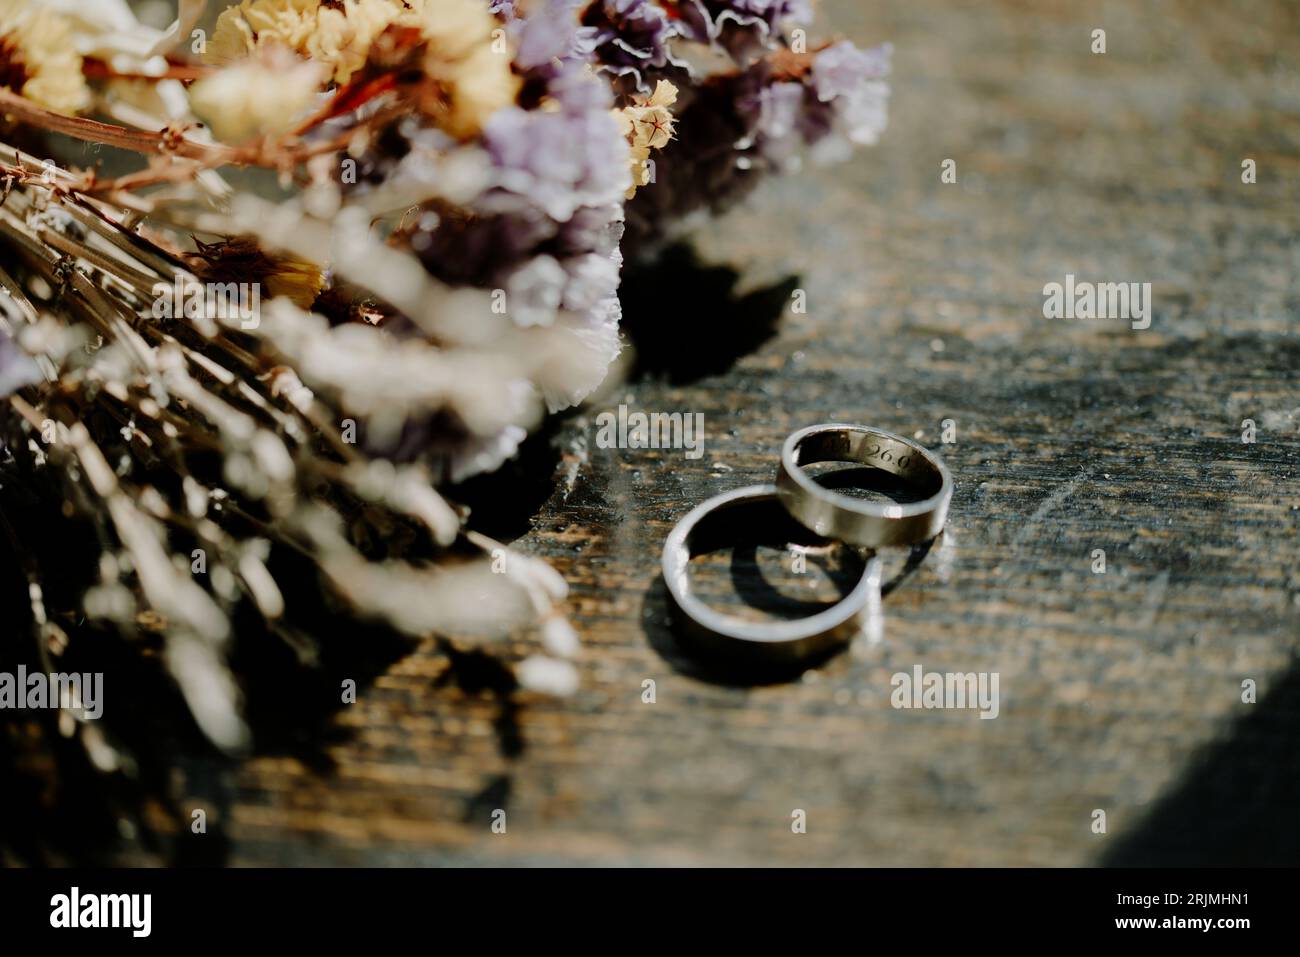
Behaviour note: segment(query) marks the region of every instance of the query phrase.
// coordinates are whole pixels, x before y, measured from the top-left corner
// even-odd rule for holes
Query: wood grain
[[[356,704],[233,769],[192,761],[180,789],[214,810],[212,832],[161,855],[232,864],[538,864],[1034,865],[1300,862],[1300,698],[1297,536],[1300,415],[1296,209],[1300,200],[1300,9],[1262,2],[1233,13],[1217,4],[855,2],[826,2],[827,19],[856,41],[895,43],[892,124],[881,144],[843,165],[772,183],[695,239],[703,263],[739,271],[738,287],[681,267],[628,277],[628,312],[648,358],[672,353],[698,376],[642,362],[649,374],[618,386],[532,447],[526,462],[478,494],[502,493],[529,522],[517,545],[552,562],[572,584],[571,610],[583,640],[581,691],[566,701],[502,693],[500,675],[448,682],[447,656],[433,642],[379,663]],[[885,640],[785,683],[749,687],[702,673],[674,647],[657,578],[659,548],[676,517],[718,490],[769,480],[780,441],[793,428],[826,420],[860,421],[918,437],[945,457],[957,483],[948,530],[884,598]],[[1152,282],[1153,325],[1044,319],[1042,286],[1069,273],[1091,280]],[[593,416],[622,402],[635,409],[704,413],[706,454],[597,448]],[[924,669],[1000,674],[1001,715],[891,708],[891,674]],[[807,291],[807,314],[784,310],[767,341],[731,362],[730,329],[784,302],[793,287]],[[120,859],[150,861],[160,852],[137,837]],[[1107,54],[1089,52],[1094,27],[1107,29]],[[943,159],[957,161],[958,183],[940,183]],[[1257,161],[1258,183],[1241,183],[1242,159]],[[490,832],[493,809],[507,810],[507,834]],[[807,834],[791,833],[792,810],[807,811]],[[1258,682],[1258,703],[1242,703],[1242,680]],[[1242,444],[1244,418],[1258,423],[1257,442]],[[939,443],[943,420],[954,421],[957,442]],[[1107,834],[1092,833],[1094,809],[1106,811]],[[1106,552],[1106,573],[1092,573],[1094,548]],[[655,681],[656,703],[642,703],[645,680]]]

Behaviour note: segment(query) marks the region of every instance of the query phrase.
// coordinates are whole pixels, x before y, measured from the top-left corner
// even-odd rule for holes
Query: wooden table
[[[359,701],[318,726],[287,734],[235,771],[193,761],[177,787],[209,810],[209,833],[151,850],[134,838],[124,859],[273,864],[1074,865],[1104,863],[1297,863],[1300,859],[1299,552],[1300,388],[1298,204],[1300,200],[1300,8],[1260,2],[1233,13],[1218,4],[957,3],[827,2],[828,19],[854,40],[896,44],[891,125],[882,143],[841,166],[769,183],[746,205],[696,237],[700,264],[628,276],[628,324],[641,342],[642,373],[541,438],[503,478],[467,491],[484,527],[551,561],[572,585],[571,611],[583,641],[580,692],[568,699],[501,695],[502,674],[478,658],[453,669],[433,642],[364,673]],[[695,503],[720,490],[769,480],[780,441],[793,428],[825,420],[860,421],[917,437],[943,455],[958,482],[947,531],[884,598],[884,639],[786,683],[752,686],[701,675],[667,630],[657,557],[671,524]],[[1081,280],[1151,282],[1155,314],[1148,330],[1117,320],[1044,319],[1042,287],[1071,273]],[[704,413],[705,454],[597,448],[594,416],[623,402],[633,409]],[[1000,715],[891,707],[891,676],[920,664],[926,671],[999,673]],[[505,495],[509,511],[483,515],[489,496]],[[1092,29],[1106,29],[1107,53],[1092,54]],[[956,160],[957,183],[940,182],[944,159]],[[794,288],[806,292],[806,314],[789,309]],[[1245,158],[1256,161],[1257,183],[1241,182]],[[492,833],[495,809],[506,811],[506,834]],[[794,810],[806,812],[806,834],[791,831]],[[952,419],[956,442],[941,443],[942,422]],[[1255,442],[1243,443],[1243,419],[1256,423]],[[1243,702],[1245,680],[1257,683],[1257,702]],[[762,342],[737,357],[736,341]]]

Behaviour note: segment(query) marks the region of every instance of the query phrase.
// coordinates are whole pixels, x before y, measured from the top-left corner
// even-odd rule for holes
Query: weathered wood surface
[[[980,865],[1300,861],[1300,671],[1295,662],[1300,616],[1297,216],[1300,188],[1300,10],[1289,4],[1224,5],[852,2],[827,3],[835,27],[858,41],[892,40],[897,50],[891,126],[883,142],[846,165],[771,184],[697,240],[702,260],[740,269],[743,287],[775,291],[728,303],[725,275],[672,272],[628,283],[630,322],[656,336],[642,355],[655,374],[619,387],[557,433],[511,481],[489,487],[531,518],[518,546],[550,560],[572,584],[572,612],[584,642],[581,691],[569,700],[500,696],[488,668],[480,685],[442,681],[447,660],[433,644],[388,660],[350,708],[220,776],[198,761],[182,786],[214,809],[211,834],[185,843],[183,859],[249,864],[475,863]],[[885,641],[783,684],[749,687],[702,678],[672,646],[657,574],[660,545],[675,519],[710,493],[769,479],[781,438],[793,428],[829,419],[864,422],[913,435],[941,451],[958,482],[948,530],[885,598]],[[1094,281],[1151,281],[1156,304],[1153,325],[1044,319],[1042,286],[1070,274]],[[594,414],[623,401],[635,409],[705,413],[706,455],[596,448]],[[927,670],[1000,673],[1001,715],[892,709],[890,676],[919,664]],[[729,364],[725,341],[741,323],[761,323],[795,286],[807,292],[807,314],[785,313],[758,349]],[[1088,51],[1093,28],[1107,29],[1107,54]],[[1257,160],[1258,184],[1241,183],[1241,160]],[[943,159],[957,161],[958,184],[939,182]],[[492,809],[507,810],[507,834],[490,832]],[[957,443],[939,446],[942,420],[955,421]],[[791,833],[792,810],[807,811],[807,834]],[[1106,810],[1108,834],[1092,833],[1093,809]],[[1256,443],[1241,443],[1244,418],[1259,424]],[[1241,701],[1246,678],[1258,682],[1258,703]],[[1092,573],[1093,549],[1105,549],[1107,572]],[[644,680],[656,681],[657,702],[642,703]],[[143,844],[125,859],[151,859]]]

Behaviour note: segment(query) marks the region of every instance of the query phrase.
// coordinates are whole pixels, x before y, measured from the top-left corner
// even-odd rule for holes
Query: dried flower
[[[222,12],[206,57],[212,63],[231,63],[255,51],[278,46],[329,68],[327,79],[343,86],[366,67],[381,37],[395,37],[394,30],[410,29],[424,47],[423,72],[450,104],[440,123],[457,137],[473,136],[494,111],[512,102],[520,84],[510,71],[510,59],[505,50],[494,48],[493,32],[499,25],[480,0],[337,0],[327,3],[320,0],[247,0]]]
[[[563,660],[537,655],[533,655],[521,662],[518,668],[518,680],[523,688],[557,697],[567,697],[576,692],[578,685],[578,675],[573,665]]]
[[[128,641],[144,630],[161,642],[161,660],[206,736],[224,750],[241,751],[249,742],[237,683],[226,661],[236,619],[302,649],[313,641],[303,627],[329,602],[352,617],[411,635],[448,634],[464,641],[491,641],[515,629],[545,622],[553,644],[558,628],[553,597],[530,580],[492,574],[485,560],[469,562],[446,551],[465,539],[460,516],[433,487],[433,478],[497,466],[535,421],[536,398],[512,357],[400,339],[361,322],[332,327],[321,316],[302,312],[289,298],[310,301],[321,281],[320,270],[299,258],[265,250],[248,235],[199,246],[189,263],[201,278],[263,282],[272,294],[259,323],[232,340],[221,323],[152,321],[148,292],[178,269],[168,252],[111,223],[120,212],[104,202],[104,219],[38,178],[15,183],[0,224],[0,246],[18,245],[28,252],[16,279],[0,271],[0,396],[21,388],[0,406],[0,514],[37,510],[41,517],[23,525],[24,538],[52,515],[74,516],[95,531],[80,547],[99,548],[98,561],[66,563],[67,540],[53,553],[37,544],[26,549],[34,576],[57,571],[69,585],[51,593],[59,619],[110,626]],[[25,280],[38,290],[63,282],[58,315],[44,315],[22,289]],[[311,561],[321,574],[315,588],[280,572],[287,555]],[[105,769],[124,763],[112,747],[92,735],[85,742]],[[390,444],[414,426],[431,430],[410,448]],[[58,378],[45,385],[27,353],[34,350]],[[76,267],[60,273],[65,256],[106,278],[101,287]],[[456,448],[439,445],[457,430],[468,440]],[[337,431],[340,422],[360,431],[355,444]],[[22,351],[7,330],[22,327]],[[60,249],[44,245],[41,236],[57,235]],[[98,337],[75,334],[85,323]],[[0,145],[11,163],[20,154]]]
[[[649,97],[632,96],[628,105],[616,112],[621,130],[628,141],[630,150],[629,160],[633,183],[624,196],[629,200],[634,196],[638,185],[644,185],[648,180],[648,164],[651,150],[664,148],[672,138],[674,121],[670,108],[677,100],[677,87],[665,80],[660,80]]]
[[[500,27],[481,0],[416,0],[414,20],[429,48],[423,65],[428,76],[449,91],[451,110],[441,125],[455,136],[466,138],[477,134],[494,113],[514,102],[520,83],[512,73],[508,51],[494,42],[493,35]]]
[[[679,0],[675,5],[684,34],[699,42],[716,44],[739,60],[746,60],[764,49],[773,49],[785,23],[802,24],[812,19],[810,0]]]
[[[326,3],[321,0],[243,0],[238,5],[229,7],[221,13],[205,54],[209,62],[224,64],[241,59],[253,51],[269,46],[280,46],[330,68],[330,79],[343,84],[364,64],[374,39],[407,9],[399,0],[344,0]]]
[[[238,143],[256,136],[289,131],[297,125],[314,102],[326,76],[326,69],[322,64],[297,58],[282,48],[269,47],[252,56],[236,61],[197,81],[189,89],[189,99],[195,113],[206,122],[218,139],[230,143]]]
[[[810,148],[813,160],[823,163],[841,161],[851,154],[853,146],[874,144],[887,123],[888,87],[883,78],[888,75],[891,50],[887,45],[873,50],[860,50],[846,40],[810,54],[791,54],[784,51],[748,70],[738,86],[737,107],[750,128],[744,144],[760,152],[765,160],[779,169],[791,168],[805,148]]]
[[[635,243],[697,208],[723,208],[769,172],[793,169],[804,155],[830,160],[878,136],[886,121],[888,48],[864,51],[842,41],[799,53],[785,48],[785,30],[810,14],[805,0],[245,0],[221,14],[208,53],[211,73],[165,56],[187,35],[203,4],[184,2],[174,28],[154,32],[111,4],[68,15],[74,34],[20,0],[0,0],[0,84],[18,121],[150,157],[147,166],[115,177],[40,164],[0,142],[7,183],[0,224],[0,516],[32,586],[32,614],[10,632],[48,655],[113,642],[180,690],[198,726],[217,747],[239,751],[250,742],[239,695],[248,659],[231,652],[282,643],[309,661],[327,624],[484,644],[526,628],[543,648],[515,668],[520,687],[570,694],[577,685],[576,635],[560,613],[565,584],[544,564],[519,557],[500,575],[482,559],[501,547],[471,530],[440,488],[501,465],[545,415],[581,402],[599,386],[621,348],[619,288],[627,221]],[[158,313],[155,286],[259,284],[259,318]],[[277,170],[285,196],[267,200],[217,169],[231,163]],[[80,739],[98,769],[129,766],[117,740],[83,727]],[[708,43],[723,72],[697,77],[675,55],[678,42]],[[39,103],[67,112],[92,107],[113,124],[55,115]],[[225,143],[191,127],[191,106]],[[86,51],[89,88],[74,50]]]
[[[639,192],[628,208],[629,234],[635,248],[652,248],[672,224],[697,209],[720,211],[744,196],[767,173],[796,171],[806,155],[819,164],[846,159],[855,146],[875,142],[887,124],[889,45],[861,51],[846,40],[808,53],[795,53],[782,47],[735,73],[716,75],[689,89],[687,101],[676,108],[673,144],[656,157],[656,188]]]
[[[320,266],[287,254],[264,251],[250,236],[235,236],[230,239],[214,243],[204,243],[196,239],[197,254],[188,257],[188,264],[202,280],[213,282],[228,282],[235,281],[261,283],[266,298],[284,296],[301,308],[309,308],[325,288],[326,280]]]
[[[594,54],[601,69],[620,77],[631,76],[638,90],[648,90],[645,73],[674,66],[685,68],[685,63],[672,55],[670,42],[680,34],[679,22],[672,20],[662,8],[649,0],[600,0],[587,7],[582,16],[582,23],[593,30]]]
[[[493,12],[505,18],[508,31],[516,48],[515,64],[519,71],[533,79],[547,81],[567,73],[576,65],[585,65],[594,51],[597,41],[595,28],[577,26],[576,11],[583,0],[536,0],[528,16],[523,16],[509,0],[505,0],[492,6]]]
[[[6,329],[4,320],[0,318],[0,400],[21,388],[41,381],[41,375],[34,361],[14,340],[10,332]],[[0,292],[0,296],[8,296],[6,292]]]
[[[84,110],[90,103],[90,94],[82,73],[82,59],[72,42],[72,31],[68,20],[30,0],[0,0],[0,85],[56,112],[72,115]]]

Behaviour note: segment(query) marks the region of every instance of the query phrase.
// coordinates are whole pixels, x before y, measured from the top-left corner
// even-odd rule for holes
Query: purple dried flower
[[[615,293],[619,285],[620,261],[612,256],[593,252],[568,258],[563,264],[566,278],[562,299],[563,309],[585,312],[592,310]]]
[[[664,69],[670,66],[685,68],[685,63],[674,58],[670,49],[670,42],[681,34],[678,24],[670,19],[662,8],[648,0],[597,0],[584,11],[581,22],[593,31],[595,57],[601,69],[618,77],[631,76],[637,89],[644,92],[650,90],[643,71]]]
[[[810,0],[683,0],[678,6],[682,33],[695,41],[719,45],[739,61],[748,59],[764,49],[772,49],[785,24],[807,23],[813,18]]]
[[[472,431],[454,411],[444,410],[433,415],[404,423],[399,442],[394,446],[367,450],[399,462],[422,461],[428,462],[435,481],[458,483],[479,474],[494,471],[516,454],[527,433],[521,426],[513,424],[506,425],[495,431],[484,434]],[[529,401],[533,393],[528,382],[520,379],[505,383],[507,406]]]
[[[483,151],[482,181],[452,200],[428,205],[409,241],[431,273],[449,283],[505,290],[509,318],[530,332],[576,336],[574,348],[598,363],[618,354],[620,243],[626,214],[636,243],[654,237],[673,221],[697,208],[723,209],[769,172],[793,169],[805,154],[818,161],[838,159],[858,143],[874,142],[886,121],[888,48],[863,51],[844,41],[809,54],[785,49],[784,32],[811,17],[810,0],[537,0],[528,6],[512,0],[484,0],[505,25],[514,51],[514,71],[525,78],[517,105],[500,109],[487,120],[476,145],[433,141],[402,126],[392,143],[382,140],[371,182],[397,174],[412,163],[382,163],[382,155],[443,155],[466,148]],[[678,120],[673,146],[656,153],[656,183],[625,205],[631,180],[629,146],[612,111],[619,96],[647,89],[657,72],[686,74],[674,115]],[[704,42],[731,54],[743,69],[697,81],[672,51],[677,40]],[[587,364],[581,376],[558,374],[539,384],[552,411],[578,402],[595,384]]]
[[[806,147],[816,162],[832,162],[845,158],[853,146],[874,143],[887,124],[888,85],[880,78],[888,74],[890,50],[887,46],[871,50],[860,50],[846,40],[813,54],[810,62],[792,79],[779,72],[767,61],[749,69],[740,81],[736,105],[750,132],[738,145],[753,149],[765,160],[778,169],[791,168]]]
[[[439,218],[435,226],[417,231],[412,238],[412,245],[430,273],[447,282],[488,287],[500,286],[496,279],[504,268],[509,268],[523,261],[539,246],[555,236],[557,226],[542,210],[517,201],[507,213],[447,214]]]
[[[511,318],[520,326],[551,325],[562,304],[569,275],[556,259],[549,255],[542,254],[534,257],[512,273],[506,283]]]
[[[816,53],[810,72],[811,95],[803,123],[804,135],[811,148],[814,161],[822,163],[841,161],[849,156],[854,146],[875,144],[887,124],[889,87],[883,78],[888,75],[892,48],[888,45],[868,50],[860,50],[846,40]]]
[[[704,5],[711,13],[715,23],[720,25],[730,21],[746,26],[759,25],[767,31],[774,32],[785,22],[805,23],[811,20],[813,15],[810,0],[703,0]]]
[[[555,245],[562,255],[573,255],[591,251],[607,256],[617,253],[623,231],[622,202],[602,207],[589,207],[578,210],[570,220],[560,226]]]
[[[888,122],[888,105],[889,87],[884,81],[874,80],[865,83],[855,91],[844,98],[835,113],[835,129],[854,145],[870,145],[876,143]]]
[[[582,207],[618,204],[631,181],[625,143],[610,110],[609,94],[592,77],[575,75],[564,77],[555,93],[560,110],[525,110],[513,107],[498,111],[486,124],[483,136],[486,149],[493,160],[498,186],[485,206],[492,211],[510,211],[522,203],[536,205],[555,221],[567,221]]]
[[[596,43],[594,29],[579,26],[576,13],[580,0],[547,0],[542,8],[528,17],[521,17],[511,4],[505,3],[491,10],[506,20],[506,29],[515,46],[514,63],[517,69],[532,77],[548,80],[568,71],[571,64],[581,65],[590,59]]]
[[[811,69],[811,82],[819,100],[828,101],[840,96],[850,96],[858,92],[866,81],[882,79],[889,74],[892,47],[887,44],[877,48],[861,50],[848,41],[840,41],[816,53]]]
[[[875,142],[887,123],[888,86],[882,78],[888,73],[890,50],[888,46],[863,51],[846,42],[833,45],[813,54],[797,54],[781,50],[735,75],[714,77],[688,91],[676,124],[676,141],[658,156],[655,188],[639,192],[627,209],[632,243],[638,253],[652,249],[671,223],[698,209],[720,211],[748,192],[765,172],[793,170],[806,152],[818,164],[843,159],[855,145]]]
[[[792,137],[799,128],[805,95],[805,86],[797,82],[777,82],[769,85],[761,85],[739,104],[742,111],[752,116],[753,137],[768,143],[777,143]]]

